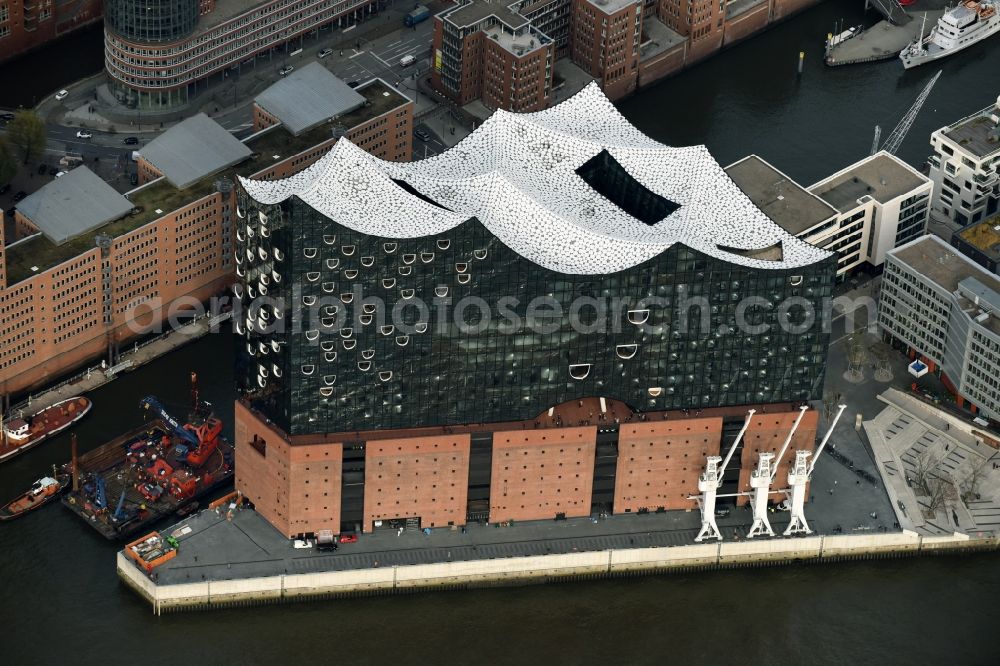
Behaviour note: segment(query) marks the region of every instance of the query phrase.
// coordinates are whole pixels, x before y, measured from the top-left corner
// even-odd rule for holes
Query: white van
[[[405,55],[400,59],[399,64],[403,67],[407,67],[412,65],[416,62],[416,58],[412,55]]]

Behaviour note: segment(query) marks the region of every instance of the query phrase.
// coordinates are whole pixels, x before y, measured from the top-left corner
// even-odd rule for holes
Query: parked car
[[[285,76],[293,71],[295,68],[291,65],[287,65],[281,68],[280,68],[278,72],[280,76]]]
[[[58,178],[63,176],[68,172],[64,171],[59,171],[53,175],[57,178]]]
[[[339,543],[354,543],[358,541],[358,538],[356,534],[342,534],[339,538]]]
[[[412,55],[405,55],[400,59],[399,63],[401,67],[408,67],[412,65],[416,62],[416,57]]]
[[[414,135],[418,138],[425,142],[429,141],[431,138],[427,132],[421,129],[414,129]]]
[[[131,137],[126,137],[123,141],[124,146],[125,145],[137,145],[139,141],[138,142],[138,138],[134,136],[129,136]]]
[[[55,96],[55,99],[60,101],[66,98],[69,94],[67,90],[63,89],[64,90],[60,90]]]
[[[18,191],[12,198],[15,203],[20,201],[24,199],[27,195],[28,194],[24,191]]]
[[[40,164],[37,169],[37,173],[40,175],[45,175],[47,171],[48,167],[44,164]]]
[[[78,138],[85,139],[89,139],[93,137],[93,134],[90,132],[81,130],[76,133],[76,137]]]
[[[325,48],[318,52],[317,57],[321,59],[325,58],[333,53],[333,48]]]

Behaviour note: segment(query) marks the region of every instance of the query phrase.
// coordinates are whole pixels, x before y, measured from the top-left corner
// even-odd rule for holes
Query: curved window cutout
[[[395,339],[396,344],[401,347],[405,347],[409,341],[409,336],[405,335],[401,336],[397,336]]]
[[[662,387],[651,387],[647,389],[648,394],[652,397],[659,397],[663,392]]]
[[[333,386],[336,381],[336,375],[324,375],[323,380],[324,384],[328,386]]]
[[[244,270],[242,268],[239,264],[239,261],[236,268],[236,272],[239,277],[243,277],[245,274]]]
[[[456,277],[459,284],[467,284],[471,279],[471,275],[467,274],[460,274]]]
[[[362,309],[365,314],[374,314],[377,308],[376,304],[372,303],[364,303]]]
[[[628,173],[616,159],[605,149],[576,169],[576,173],[593,189],[610,201],[624,212],[648,225],[655,225],[681,206],[650,190]]]
[[[268,228],[266,227],[262,227],[260,231],[262,237],[267,238],[271,237],[270,236],[270,232]]]
[[[256,356],[256,352],[254,350],[252,343],[248,342],[246,346],[247,353],[251,356]]]
[[[446,210],[451,210],[415,189],[415,188],[404,180],[392,178],[392,182],[409,194],[418,198],[436,207]]]
[[[282,374],[281,369],[276,364],[272,364],[272,371],[275,377],[281,378]]]
[[[436,243],[438,249],[443,251],[448,249],[450,246],[450,239],[439,239]]]
[[[239,229],[237,229],[236,236],[238,241],[242,242],[245,241],[245,236],[241,234],[241,233]]]
[[[627,360],[633,358],[637,354],[638,345],[635,344],[616,345],[616,353],[619,358]]]
[[[634,325],[640,325],[646,323],[649,317],[649,309],[644,309],[642,310],[629,310],[627,313],[627,317],[629,322]]]
[[[243,219],[245,218],[245,214],[239,206],[237,206],[236,209],[236,213],[238,218]]]
[[[380,331],[383,336],[388,336],[392,334],[395,330],[393,325],[384,325],[380,327]]]
[[[390,254],[394,253],[397,249],[398,245],[394,242],[388,242],[383,244],[383,248],[386,253]]]
[[[317,296],[308,295],[302,297],[303,304],[307,306],[311,306],[315,304],[317,300]]]
[[[282,278],[281,274],[277,273],[276,271],[272,271],[272,279],[273,279],[275,283],[280,283]]]
[[[356,347],[357,341],[352,339],[343,341],[343,346],[345,350],[352,350]]]
[[[363,350],[361,353],[363,359],[368,360],[372,359],[374,357],[375,351],[374,349],[369,349],[367,350]]]
[[[468,269],[468,263],[456,263],[455,266],[456,272],[461,274],[466,272]]]
[[[262,342],[260,342],[259,344],[258,342],[258,347],[262,355],[266,355],[269,351],[268,345]]]
[[[274,258],[278,261],[283,261],[284,259],[284,253],[278,248],[274,248],[273,251]]]
[[[350,304],[353,300],[353,293],[348,293],[344,294],[341,294],[340,298],[342,302],[346,304]]]
[[[794,275],[789,277],[789,283],[793,286],[797,286],[802,284],[803,278],[801,275]]]
[[[336,235],[323,235],[323,242],[328,245],[334,245],[336,241]]]
[[[340,258],[328,258],[325,263],[328,269],[335,269],[339,267],[340,262]]]
[[[591,364],[569,364],[569,372],[571,377],[576,380],[583,380],[588,376],[591,369]]]
[[[487,249],[477,249],[473,251],[474,257],[479,260],[483,260],[487,258],[488,253]]]
[[[248,238],[252,238],[255,234],[253,228],[248,225],[244,228],[246,229],[246,233]]]
[[[369,314],[363,314],[359,316],[359,320],[362,325],[367,325],[371,324],[373,320],[373,316]]]
[[[321,286],[323,291],[326,293],[333,293],[336,288],[336,282],[324,282]]]
[[[428,328],[428,324],[425,322],[419,322],[414,325],[414,331],[419,334],[425,333]]]
[[[335,361],[337,357],[337,353],[335,352],[328,352],[324,354],[324,357],[327,362],[331,362]]]
[[[306,247],[308,248],[303,248],[303,253],[306,258],[315,258],[317,254],[318,250],[317,248],[310,248]]]
[[[398,268],[399,275],[406,276],[411,275],[412,267],[408,266],[402,266]]]
[[[382,279],[382,285],[384,289],[390,289],[394,287],[396,281],[393,277],[388,279]]]
[[[361,256],[360,262],[363,267],[369,267],[373,266],[374,262],[374,257],[368,256]]]
[[[319,393],[324,397],[328,397],[332,395],[333,391],[333,387],[319,387]]]
[[[356,247],[355,245],[349,245],[345,246],[342,246],[341,251],[346,256],[351,256],[355,253]]]
[[[433,252],[424,252],[420,254],[421,261],[424,263],[429,263],[433,260],[435,256]]]
[[[416,254],[403,254],[402,257],[403,262],[408,265],[413,263],[416,259]]]
[[[267,295],[268,291],[266,287],[260,284],[259,289],[260,293],[262,296]]]
[[[307,272],[306,277],[309,282],[314,282],[318,280],[320,276],[320,272]]]
[[[258,257],[259,255],[261,261],[266,261],[268,257],[268,255],[266,251],[263,247],[259,247],[258,250]]]
[[[259,278],[260,283],[264,285],[265,285],[269,284],[270,280],[270,276],[266,274],[261,274]]]
[[[258,376],[257,381],[258,381],[258,385],[262,388],[266,386],[266,379],[262,376]]]
[[[783,260],[783,242],[780,240],[774,244],[763,248],[755,249],[743,249],[730,247],[717,244],[716,248],[724,252],[744,257],[763,261],[780,262]]]
[[[301,370],[303,375],[312,375],[315,370],[315,366],[310,364],[311,365],[305,365],[301,366]]]
[[[281,350],[280,349],[280,345],[276,340],[272,340],[270,343],[272,350],[276,353]]]
[[[354,269],[347,269],[343,271],[345,278],[352,280],[356,278],[358,274],[358,270]]]
[[[340,334],[342,338],[351,338],[353,335],[353,328],[340,328]]]
[[[334,351],[335,342],[331,340],[321,342],[321,349],[326,352]]]
[[[241,299],[243,298],[243,287],[240,283],[233,284],[233,291],[236,298]]]
[[[373,364],[369,361],[362,361],[358,362],[357,366],[360,371],[365,372],[369,371]]]
[[[235,325],[235,333],[238,335],[244,335],[245,331],[242,326],[240,322],[236,322]]]
[[[339,307],[335,305],[326,305],[323,309],[324,314],[327,316],[333,316],[339,312]]]
[[[449,290],[447,286],[439,286],[434,288],[434,292],[436,296],[443,298],[447,296]]]
[[[400,292],[402,299],[407,300],[412,299],[415,294],[415,290],[411,289],[402,289]]]
[[[316,341],[319,337],[319,330],[306,330],[305,335],[306,339],[310,341]]]
[[[387,382],[391,380],[393,375],[392,371],[379,371],[379,379],[383,382]]]
[[[261,224],[267,224],[268,222],[268,216],[263,213],[262,211],[258,211],[258,218]]]
[[[265,377],[265,378],[269,376],[269,371],[263,365],[259,365],[258,368],[258,374],[261,376]]]

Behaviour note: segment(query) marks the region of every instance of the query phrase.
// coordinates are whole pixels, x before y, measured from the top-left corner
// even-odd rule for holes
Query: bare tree
[[[940,509],[952,504],[957,498],[957,494],[954,483],[947,477],[935,475],[928,480],[928,490],[927,513],[932,516]]]
[[[973,464],[968,474],[962,480],[959,485],[963,502],[967,503],[972,500],[977,499],[979,492],[979,486],[986,472],[987,459],[983,459],[977,464]]]
[[[937,478],[937,468],[945,456],[935,456],[929,448],[916,457],[913,479],[913,484],[922,494],[927,496],[931,495],[931,487],[933,479]]]

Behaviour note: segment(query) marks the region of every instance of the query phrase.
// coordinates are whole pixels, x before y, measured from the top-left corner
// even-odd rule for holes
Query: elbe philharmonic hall
[[[818,316],[835,280],[836,256],[790,236],[754,206],[703,146],[670,148],[642,134],[622,117],[594,83],[550,109],[522,115],[498,110],[468,137],[442,155],[411,163],[382,161],[343,138],[318,162],[286,180],[241,180],[237,200],[238,374],[242,396],[236,407],[237,487],[274,526],[288,536],[334,530],[461,526],[475,520],[495,522],[691,509],[706,457],[726,450],[753,407],[734,484],[745,491],[759,452],[779,450],[803,402],[821,397],[828,337]],[[812,450],[819,419],[810,409],[795,432],[792,447]]]

